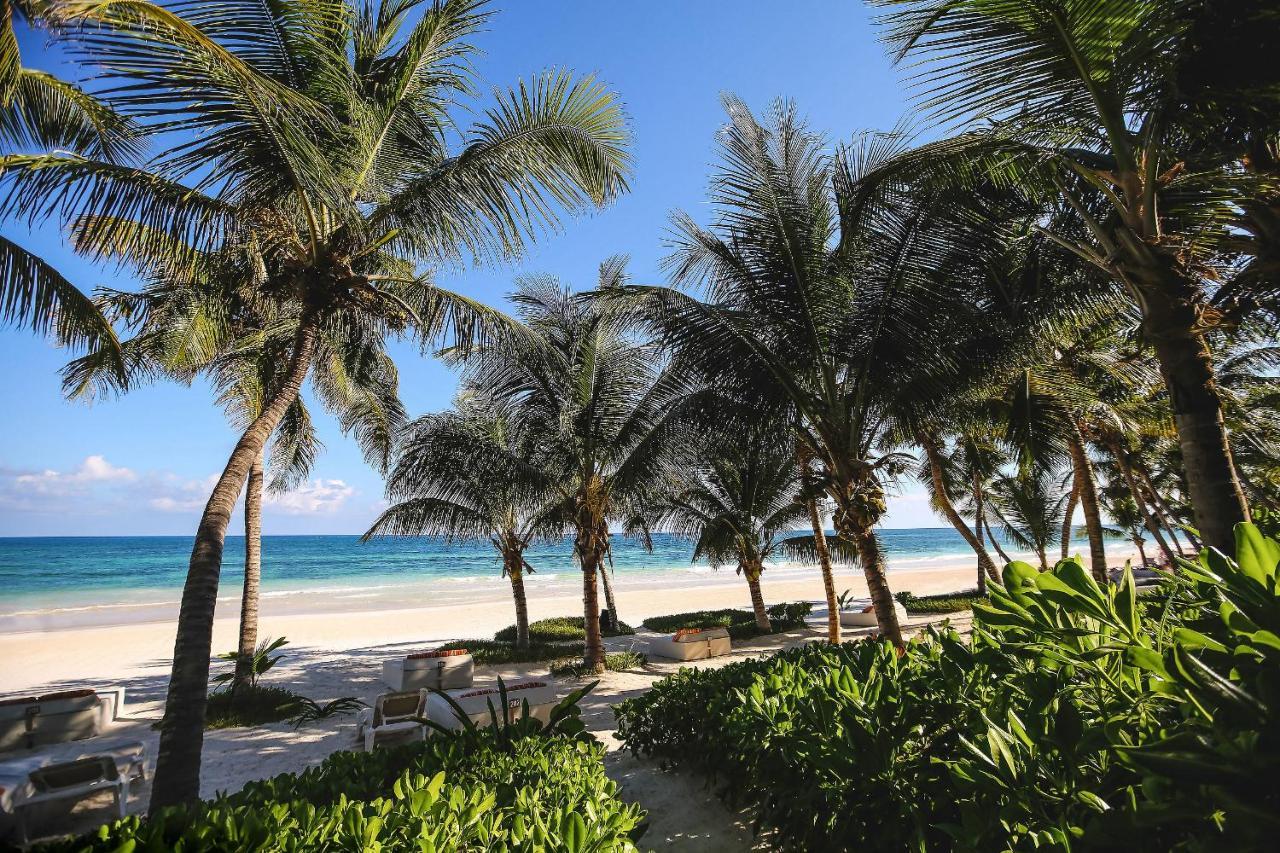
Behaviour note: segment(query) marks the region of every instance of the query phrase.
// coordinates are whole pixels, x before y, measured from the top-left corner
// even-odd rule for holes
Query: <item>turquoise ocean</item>
[[[263,605],[298,612],[335,612],[438,605],[502,596],[509,590],[494,550],[488,543],[448,544],[436,538],[389,538],[362,543],[357,536],[264,536],[263,540]],[[125,623],[170,618],[176,611],[191,546],[189,537],[37,537],[0,539],[0,632]],[[713,569],[691,562],[691,542],[668,534],[655,534],[652,550],[623,537],[613,537],[614,572],[617,585],[696,586]],[[889,557],[891,573],[973,563],[972,551],[952,528],[882,529],[879,534]],[[529,579],[530,592],[563,588],[565,594],[581,588],[569,540],[533,545],[526,556],[536,571]],[[219,607],[236,606],[243,577],[243,537],[227,537]],[[817,573],[815,568],[779,562],[770,566],[771,576]]]

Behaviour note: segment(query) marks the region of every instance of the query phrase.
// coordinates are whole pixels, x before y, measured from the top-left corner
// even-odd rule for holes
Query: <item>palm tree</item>
[[[693,560],[706,559],[715,569],[732,561],[747,582],[757,627],[763,632],[772,631],[759,582],[766,562],[780,545],[779,535],[809,520],[807,508],[795,499],[801,483],[787,434],[763,428],[708,447],[686,476],[680,488],[656,510],[657,524],[695,540]]]
[[[1036,552],[1042,571],[1049,571],[1047,555],[1049,548],[1057,541],[1061,531],[1066,496],[1055,488],[1052,473],[1045,471],[1034,471],[1020,476],[998,475],[989,487],[992,497],[991,510],[1009,540],[1019,547]]]
[[[576,296],[552,278],[524,278],[512,298],[526,329],[476,349],[466,361],[462,387],[490,398],[499,412],[522,434],[538,437],[532,458],[557,490],[545,516],[572,532],[574,553],[583,573],[585,637],[584,665],[599,672],[604,670],[597,579],[610,556],[610,522],[649,543],[648,513],[673,476],[672,454],[682,429],[680,406],[689,404],[688,387],[676,373],[664,370],[656,346],[631,335],[629,319],[594,299]],[[599,286],[603,289],[617,288],[623,280],[624,258],[612,258],[601,265]]]
[[[397,448],[395,464],[387,481],[388,496],[396,502],[380,515],[363,537],[364,542],[377,535],[445,536],[446,541],[488,540],[500,554],[504,575],[511,583],[516,615],[516,647],[529,647],[528,609],[523,577],[533,571],[524,554],[533,539],[558,532],[558,526],[548,524],[543,504],[550,485],[544,473],[529,463],[530,443],[479,397],[467,396],[457,400],[457,410],[423,417],[409,425]]]
[[[957,464],[961,455],[959,450],[947,457],[937,432],[923,428],[917,432],[917,441],[924,454],[921,477],[926,483],[934,509],[941,513],[974,551],[978,560],[977,587],[980,594],[985,593],[986,579],[999,580],[997,569],[983,542],[983,530],[979,523],[971,530],[957,508],[957,502],[969,498],[973,500],[975,517],[983,513],[983,491],[980,485],[975,488],[973,479],[962,477]]]
[[[905,469],[906,457],[894,451],[916,418],[949,394],[954,354],[963,350],[968,309],[960,296],[966,283],[941,273],[950,254],[958,255],[955,231],[933,214],[946,211],[923,195],[869,204],[861,188],[862,175],[888,153],[877,137],[830,157],[821,138],[807,130],[790,105],[776,105],[766,130],[739,100],[725,98],[731,122],[721,135],[722,163],[711,182],[712,225],[704,228],[685,214],[675,216],[675,251],[667,263],[676,284],[703,289],[705,301],[675,288],[631,287],[624,293],[685,367],[698,370],[719,393],[790,420],[820,486],[833,503],[836,535],[858,553],[883,635],[900,644],[901,636],[885,574],[885,558],[873,529],[886,512],[885,487]]]
[[[104,69],[111,102],[163,148],[142,168],[55,153],[0,160],[8,189],[0,213],[20,212],[35,222],[54,215],[77,227],[77,245],[89,257],[114,254],[142,266],[158,262],[181,267],[193,252],[247,246],[261,262],[240,284],[246,302],[267,302],[295,323],[278,384],[236,444],[201,516],[185,585],[151,804],[154,808],[197,798],[212,623],[225,531],[236,499],[270,435],[291,408],[326,336],[368,339],[410,331],[428,345],[449,337],[466,344],[501,318],[472,300],[437,288],[416,266],[515,254],[536,234],[559,223],[563,211],[604,204],[626,188],[626,130],[620,109],[600,83],[562,73],[543,74],[502,95],[451,153],[449,107],[473,88],[472,37],[490,17],[478,0],[442,0],[420,11],[405,2],[315,4],[293,0],[269,4],[190,7],[184,15],[146,1],[62,3],[55,8],[75,34],[74,46]]]
[[[1209,69],[1223,53],[1210,42],[1223,19],[1213,4],[1189,0],[1042,0],[1031,2],[972,0],[875,0],[886,8],[887,37],[898,59],[915,59],[922,110],[943,124],[964,123],[978,128],[916,150],[885,171],[995,182],[1016,188],[1038,207],[1034,226],[1075,256],[1115,280],[1140,311],[1144,339],[1153,347],[1168,390],[1196,523],[1207,543],[1229,551],[1234,523],[1248,518],[1247,505],[1234,466],[1206,330],[1257,303],[1249,294],[1265,295],[1275,288],[1266,263],[1239,265],[1237,257],[1275,258],[1276,195],[1269,188],[1278,112],[1275,93],[1259,87],[1250,110],[1238,114],[1225,143],[1205,144],[1204,115],[1228,101],[1210,96],[1207,85],[1223,76]],[[1258,26],[1265,26],[1265,8],[1251,9]],[[1205,289],[1208,281],[1227,282],[1214,294]],[[1249,88],[1250,81],[1232,81],[1233,90]]]

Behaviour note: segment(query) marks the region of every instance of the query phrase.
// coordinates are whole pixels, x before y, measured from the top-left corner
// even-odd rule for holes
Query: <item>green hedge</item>
[[[580,616],[564,616],[544,619],[529,623],[530,643],[558,643],[585,640],[584,618]],[[495,633],[494,641],[513,643],[516,637],[516,625],[510,625]],[[619,622],[617,631],[604,631],[603,636],[614,636],[633,635],[636,631],[625,623]]]
[[[249,784],[240,792],[211,801],[196,809],[168,809],[153,819],[126,818],[85,837],[41,847],[50,851],[216,850],[221,851],[316,851],[333,850],[434,851],[547,850],[633,851],[643,813],[639,806],[621,802],[616,784],[604,775],[602,746],[571,738],[534,736],[506,739],[489,730],[466,736],[433,738],[422,744],[363,753],[335,752],[318,767]]]
[[[762,635],[756,623],[754,613],[748,610],[727,608],[727,609],[696,611],[648,618],[642,623],[645,628],[661,633],[672,633],[681,628],[704,628],[725,627],[733,639],[743,640]],[[768,611],[772,632],[791,630],[805,625],[805,619],[813,609],[810,602],[793,602],[771,606]]]
[[[908,591],[899,592],[894,596],[910,613],[933,614],[947,614],[971,609],[976,605],[989,603],[988,595],[979,595],[976,589],[962,592],[924,596],[916,596]]]
[[[886,642],[807,646],[717,669],[686,669],[616,707],[619,736],[632,750],[678,762],[711,776],[732,803],[753,805],[774,846],[803,850],[1271,850],[1280,822],[1280,545],[1248,525],[1239,526],[1236,564],[1213,551],[1166,583],[1160,595],[1140,599],[1130,577],[1120,586],[1099,587],[1080,563],[1066,560],[1045,574],[1024,563],[1010,564],[987,605],[977,604],[972,645],[952,632],[928,632],[900,653]]]

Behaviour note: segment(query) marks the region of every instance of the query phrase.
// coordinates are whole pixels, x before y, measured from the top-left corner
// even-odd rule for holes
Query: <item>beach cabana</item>
[[[0,751],[27,748],[89,738],[97,735],[105,724],[116,716],[123,691],[108,691],[109,699],[105,699],[92,689],[85,688],[40,695],[0,700]]]
[[[840,622],[842,626],[860,628],[879,626],[873,605],[869,604],[861,608],[840,612]],[[905,624],[908,618],[907,610],[900,602],[894,601],[894,608],[899,624]]]
[[[474,660],[466,649],[452,649],[421,652],[386,661],[383,665],[383,680],[393,691],[405,691],[425,689],[447,690],[471,687],[474,679]]]

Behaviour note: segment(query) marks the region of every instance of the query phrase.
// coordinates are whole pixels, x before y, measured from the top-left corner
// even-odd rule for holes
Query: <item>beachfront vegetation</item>
[[[812,607],[811,602],[793,602],[774,605],[766,609],[766,625],[761,628],[754,612],[731,608],[690,612],[651,617],[644,620],[643,625],[650,630],[665,634],[673,633],[683,628],[709,628],[722,627],[727,629],[732,639],[743,640],[770,633],[788,631],[803,627]]]
[[[488,730],[462,736],[432,738],[422,744],[379,749],[369,753],[337,752],[318,767],[249,784],[242,791],[195,806],[163,809],[145,820],[134,816],[103,827],[97,834],[40,847],[49,851],[89,851],[198,849],[245,852],[337,849],[430,850],[440,851],[499,850],[633,851],[643,813],[638,805],[623,803],[616,784],[604,775],[602,746],[565,737],[522,736],[506,739]]]
[[[975,605],[988,603],[988,596],[984,593],[979,594],[975,589],[970,591],[935,595],[917,596],[908,591],[903,591],[895,594],[895,598],[907,609],[908,613],[921,614],[946,614],[972,609]]]
[[[1123,846],[1130,849],[1263,849],[1276,830],[1279,803],[1276,683],[1280,675],[1280,544],[1241,524],[1233,561],[1212,550],[1165,582],[1158,594],[1139,599],[1129,574],[1119,586],[1099,586],[1082,564],[1068,559],[1046,573],[1022,562],[1008,565],[988,604],[976,604],[973,641],[967,644],[953,631],[928,631],[899,651],[884,641],[802,646],[772,657],[701,670],[686,669],[617,707],[620,736],[632,750],[683,764],[709,776],[731,802],[751,805],[774,845],[800,849],[1063,849]]]
[[[577,616],[563,616],[537,620],[529,625],[529,635],[532,640],[540,642],[560,642],[585,641],[586,634],[583,617]],[[615,625],[602,627],[602,636],[608,637],[634,635],[635,629],[623,622],[619,622]],[[516,639],[517,631],[516,626],[508,626],[494,633],[495,641],[511,642]]]

